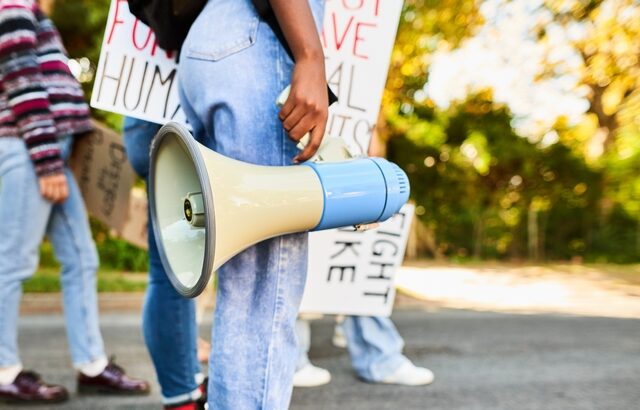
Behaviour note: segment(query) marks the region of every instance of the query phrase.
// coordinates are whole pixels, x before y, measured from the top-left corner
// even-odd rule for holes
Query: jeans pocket
[[[211,61],[217,61],[248,48],[256,42],[258,28],[260,20],[251,2],[244,0],[220,0],[218,1],[210,1],[194,23],[185,42],[183,50],[184,55],[189,58]]]

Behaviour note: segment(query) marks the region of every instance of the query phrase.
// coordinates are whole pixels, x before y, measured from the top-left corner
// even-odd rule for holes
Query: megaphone
[[[232,257],[250,246],[266,239],[290,233],[320,230],[384,221],[400,210],[409,198],[409,183],[406,174],[396,165],[381,158],[363,158],[331,163],[305,163],[293,166],[262,166],[250,164],[228,158],[209,149],[195,140],[186,128],[176,123],[168,123],[159,130],[152,143],[150,163],[149,192],[151,221],[163,266],[173,286],[183,296],[194,297],[202,292],[214,271]]]

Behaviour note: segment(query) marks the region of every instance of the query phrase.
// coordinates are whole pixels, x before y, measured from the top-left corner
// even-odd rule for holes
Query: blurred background
[[[399,292],[393,318],[406,342],[405,353],[417,363],[435,370],[436,384],[425,389],[367,385],[354,380],[346,352],[332,346],[333,318],[315,322],[310,355],[315,364],[331,369],[335,379],[327,388],[294,390],[293,409],[354,409],[403,408],[570,409],[632,409],[640,399],[640,100],[640,0],[405,0],[377,129],[376,148],[408,172],[416,214],[404,266],[395,278]],[[101,260],[99,276],[103,325],[107,343],[151,380],[154,376],[144,350],[139,331],[139,309],[146,284],[147,253],[111,235],[107,226],[91,221]],[[60,30],[72,59],[71,67],[90,95],[110,0],[41,0]],[[51,351],[66,355],[61,323],[37,315],[59,309],[57,266],[50,246],[44,242],[39,272],[25,284],[23,311],[36,314],[26,323],[25,348],[35,358],[43,356],[36,342],[45,330]],[[104,408],[157,408],[157,390],[145,406],[134,400],[105,402]],[[122,117],[96,110],[94,116],[119,132]],[[94,407],[94,402],[77,400],[75,409]]]
[[[630,264],[640,262],[640,17],[640,4],[634,0],[406,0],[393,55],[377,133],[388,157],[406,170],[411,180],[417,220],[407,257],[460,263],[472,261],[599,263]],[[110,0],[43,0],[60,30],[73,59],[72,68],[90,93]],[[110,236],[107,228],[93,223],[104,270],[146,271],[144,252]],[[93,114],[118,130],[122,119],[116,114],[97,112]],[[45,244],[42,267],[54,265],[50,251]]]

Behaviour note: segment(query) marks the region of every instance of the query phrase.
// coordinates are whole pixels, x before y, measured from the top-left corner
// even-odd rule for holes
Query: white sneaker
[[[381,383],[388,384],[392,384],[408,386],[413,386],[428,385],[434,381],[434,375],[432,371],[426,368],[418,367],[407,361],[396,371],[381,381]]]
[[[323,368],[317,367],[310,363],[307,364],[307,365],[297,371],[296,372],[293,379],[293,387],[315,387],[324,385],[329,383],[331,379],[331,375],[329,371]]]
[[[342,327],[339,323],[338,325],[336,325],[334,329],[334,333],[332,339],[332,343],[335,347],[342,348],[347,348],[347,341]]]

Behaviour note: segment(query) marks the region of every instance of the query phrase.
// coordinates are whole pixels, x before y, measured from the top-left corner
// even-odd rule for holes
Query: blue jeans
[[[278,95],[290,82],[293,63],[267,25],[259,20],[250,0],[210,0],[192,27],[184,45],[178,74],[182,104],[197,139],[223,155],[250,163],[275,166],[290,165],[297,152],[294,142],[289,139],[282,127],[275,102]],[[290,401],[297,354],[295,322],[305,283],[307,256],[307,234],[294,234],[263,241],[233,258],[218,270],[218,285],[210,361],[209,409],[287,409]],[[312,8],[317,19],[321,21],[323,1],[313,0]]]
[[[53,205],[41,196],[37,176],[23,140],[19,138],[0,138],[0,362],[0,368],[20,364],[17,342],[17,323],[23,281],[33,275],[38,266],[40,245],[46,232],[54,248],[55,254],[62,266],[61,275],[65,321],[72,362],[77,367],[106,357],[99,327],[96,280],[96,272],[99,262],[80,191],[69,169],[65,167],[70,196],[62,203]],[[73,139],[67,137],[60,140],[63,157],[67,159]]]
[[[347,342],[347,347],[350,354],[352,365],[359,377],[370,382],[380,382],[400,368],[403,364],[409,361],[402,353],[404,341],[397,331],[390,318],[380,317],[348,316],[341,325]],[[310,343],[309,322],[304,320],[298,320],[297,327],[300,342],[299,346],[300,352],[298,359],[297,370],[309,363],[308,354]]]
[[[181,297],[172,286],[162,266],[152,228],[149,223],[148,230],[149,279],[143,311],[143,328],[144,338],[154,364],[165,404],[177,403],[201,397],[195,377],[201,371],[197,358],[197,329],[195,317],[195,305],[193,300]],[[151,142],[160,126],[156,124],[132,118],[125,118],[124,127],[124,140],[128,159],[137,173],[146,180],[149,172],[149,150]]]

